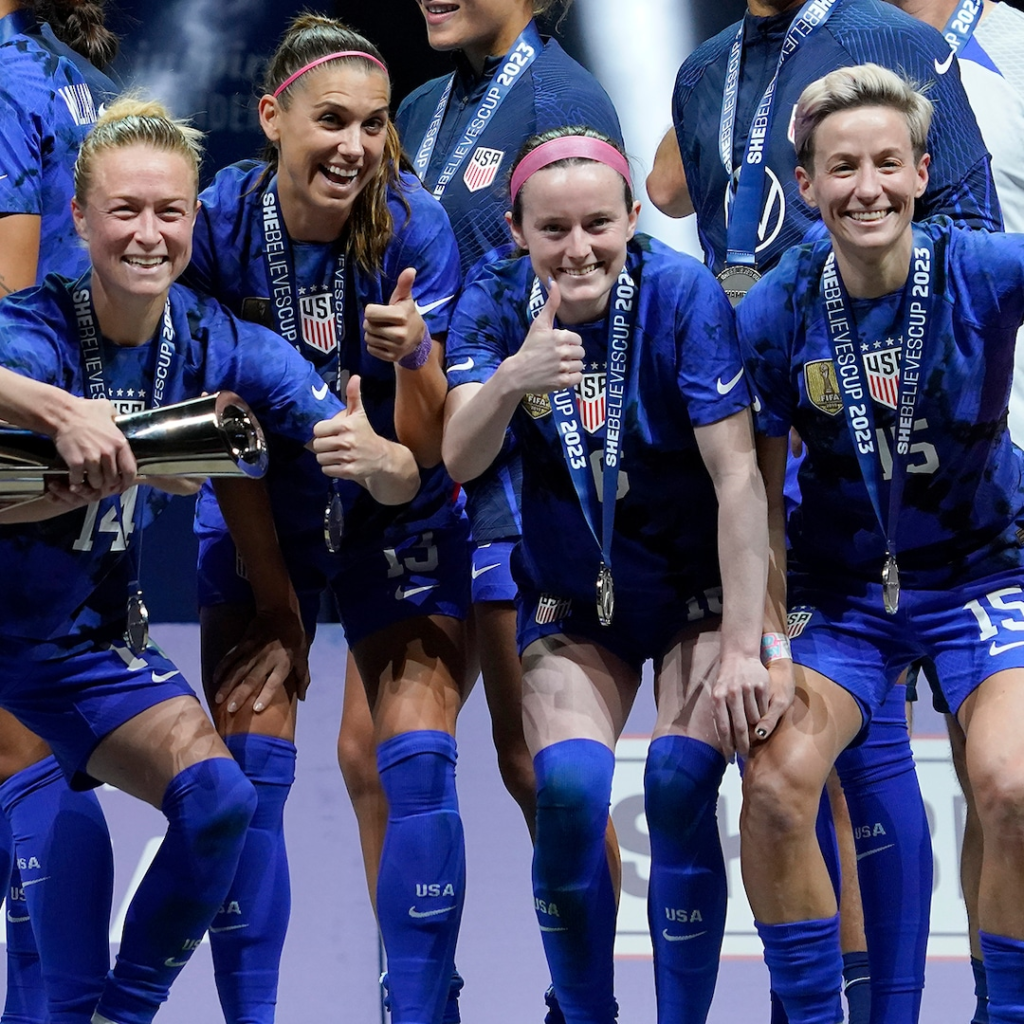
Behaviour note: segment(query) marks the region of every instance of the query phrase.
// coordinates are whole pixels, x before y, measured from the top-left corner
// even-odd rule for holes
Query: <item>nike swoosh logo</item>
[[[164,962],[165,966],[173,968],[183,967],[187,965],[187,961],[177,961],[173,957],[167,958]]]
[[[407,588],[403,591],[402,587],[396,588],[396,600],[401,600],[409,598],[436,588],[440,584],[434,584]]]
[[[995,656],[1010,650],[1024,646],[1024,640],[1001,645],[999,645],[994,641],[991,643],[989,652],[990,656]]]
[[[543,932],[555,933],[558,932],[566,932],[569,930],[568,927],[552,927],[540,925],[540,930]]]
[[[752,406],[754,412],[759,413],[762,409],[762,404],[759,398],[755,396]]]
[[[456,364],[452,364],[448,369],[448,372],[463,371],[471,370],[474,366],[474,360],[471,356],[464,361]]]
[[[878,853],[883,852],[894,847],[894,843],[857,854],[856,859],[858,861]]]
[[[248,922],[243,924],[237,924],[229,926],[215,927],[211,927],[208,929],[211,934],[216,933],[220,933],[243,929],[249,927]]]
[[[719,377],[716,383],[717,390],[720,395],[726,395],[738,384],[744,373],[744,368],[741,368],[739,372],[730,380],[724,384]]]
[[[662,934],[664,939],[670,942],[677,942],[688,941],[707,934],[707,930],[696,933],[685,935],[673,935],[669,933],[667,929],[664,929]]]
[[[453,294],[423,305],[413,302],[418,313],[422,316],[450,301],[454,298]]]
[[[944,61],[940,62],[936,57],[934,60],[934,67],[937,74],[941,76],[947,72],[951,66],[954,57],[954,53],[951,51]]]
[[[3,174],[5,175],[0,175],[0,180],[4,180],[4,179],[8,178],[9,175],[7,174]]]
[[[161,683],[179,674],[179,670],[176,669],[172,671],[164,673],[159,673],[155,671],[152,674],[153,683]]]
[[[52,876],[44,876],[44,877],[28,880],[23,880],[22,884],[23,888],[27,887],[31,885],[38,884],[49,879]]]
[[[329,390],[329,384],[323,383],[319,388],[315,386],[311,386],[311,390],[313,395],[318,401],[322,401],[326,396]]]
[[[471,571],[471,575],[474,580],[485,573],[495,568],[499,567],[501,563],[496,563],[479,568],[479,570],[474,567]]]
[[[415,909],[415,906],[410,907],[408,913],[411,918],[427,918],[444,914],[456,909],[455,905],[449,907],[425,912],[420,912]]]
[[[8,910],[7,917],[8,922],[13,923],[22,923],[30,921],[30,916],[18,917],[13,916]]]

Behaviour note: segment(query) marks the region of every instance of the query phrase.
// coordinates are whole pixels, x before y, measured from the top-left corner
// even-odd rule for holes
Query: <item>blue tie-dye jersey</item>
[[[99,635],[120,635],[139,532],[154,519],[169,497],[145,485],[42,523],[0,527],[0,573],[7,582],[0,590],[0,612],[4,641],[41,643],[34,657],[50,657],[58,650],[68,653]],[[163,379],[161,406],[222,389],[233,390],[248,401],[267,432],[284,435],[299,445],[311,440],[314,424],[339,412],[342,405],[325,388],[311,366],[269,330],[236,319],[214,301],[175,284],[169,293],[176,355],[168,367],[155,368],[155,340],[136,347],[121,347],[102,339],[106,394],[124,413],[152,406],[154,372]],[[72,295],[74,283],[58,275],[49,275],[41,286],[17,293],[0,304],[0,365],[80,396],[87,393]]]
[[[921,370],[902,506],[894,538],[904,586],[935,587],[984,575],[1021,563],[1015,524],[1019,503],[1020,466],[1005,426],[1016,331],[1024,317],[1024,236],[959,230],[941,216],[919,225],[935,240],[934,307]],[[865,488],[843,408],[819,290],[821,273],[831,242],[824,240],[792,249],[769,274],[750,291],[737,310],[740,339],[759,402],[758,430],[779,437],[795,426],[807,450],[798,475],[801,503],[789,520],[789,537],[795,567],[830,573],[846,573],[877,583],[885,554],[885,542]],[[897,319],[902,291],[876,300],[851,300],[864,374],[872,399],[883,480],[879,503],[884,515],[888,509],[896,400],[903,346]]]
[[[731,308],[716,280],[697,262],[642,234],[630,244],[630,268],[642,263],[629,398],[626,406],[613,553],[617,600],[642,601],[660,609],[718,581],[716,496],[696,443],[693,428],[722,420],[750,404]],[[548,395],[529,395],[520,403],[511,423],[524,452],[521,565],[531,584],[540,591],[591,602],[601,554],[586,524],[567,469]],[[502,361],[519,349],[531,325],[527,306],[535,274],[527,256],[485,266],[466,287],[451,323],[447,354],[449,387],[488,380]],[[607,360],[607,323],[571,327],[582,337],[586,352],[585,374],[576,395],[591,465],[598,474],[605,431],[605,368]]]
[[[352,373],[361,375],[363,404],[372,426],[380,435],[394,440],[395,368],[367,352],[362,335],[363,310],[368,303],[388,303],[401,271],[410,266],[417,270],[413,296],[432,334],[445,334],[460,284],[460,265],[456,244],[445,212],[411,174],[403,174],[403,192],[387,197],[395,228],[379,273],[369,275],[350,258],[346,272],[345,339],[331,353],[302,339],[296,347],[334,383],[340,365],[342,385]],[[192,259],[185,278],[198,289],[213,295],[239,316],[274,326],[264,249],[263,216],[266,165],[246,161],[223,169],[202,195]],[[416,497],[405,506],[383,506],[352,481],[338,481],[346,511],[344,542],[346,546],[443,526],[457,515],[453,483],[442,467],[421,471],[422,485]],[[300,448],[280,445],[274,450],[268,482],[278,529],[320,529],[327,492],[315,458]],[[312,329],[314,321],[323,320],[321,306],[329,306],[328,320],[334,317],[331,283],[337,251],[335,245],[292,244],[303,330]],[[197,514],[203,527],[220,530],[223,523],[211,492],[203,490]]]
[[[776,89],[772,129],[764,149],[767,174],[758,233],[757,266],[762,269],[772,268],[789,246],[824,235],[819,214],[800,199],[794,173],[796,159],[792,139],[792,118],[799,96],[806,86],[836,68],[871,62],[896,70],[927,91],[936,108],[927,143],[932,157],[927,191],[917,205],[917,219],[944,213],[966,227],[999,230],[1000,213],[985,147],[960,80],[959,67],[940,33],[882,0],[838,0],[830,17],[785,63]],[[726,70],[738,22],[699,47],[683,64],[677,76],[673,100],[673,118],[706,262],[717,272],[724,266],[726,250],[726,199],[730,181],[719,152],[719,130]],[[782,43],[801,6],[767,18],[745,15],[743,53],[733,145],[733,166],[742,164],[753,115],[775,71]]]
[[[97,106],[116,92],[115,84],[54,38],[48,26],[38,24],[30,12],[21,10],[0,19],[0,214],[28,214],[42,217],[37,281],[52,271],[76,278],[88,265],[88,257],[75,232],[69,207],[73,191],[73,165],[82,141],[95,122]]]

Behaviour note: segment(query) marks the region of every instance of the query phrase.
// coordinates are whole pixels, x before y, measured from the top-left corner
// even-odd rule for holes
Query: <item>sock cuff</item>
[[[691,737],[672,734],[659,737],[651,741],[648,748],[647,769],[658,770],[667,767],[673,770],[683,770],[693,778],[703,781],[714,781],[716,785],[721,781],[728,763],[723,754],[711,745]]]
[[[56,759],[52,754],[19,771],[0,784],[0,808],[7,814],[23,799],[54,782],[66,778]]]
[[[436,730],[418,730],[400,734],[383,741],[377,746],[377,759],[378,771],[382,772],[411,757],[424,753],[431,753],[439,755],[450,761],[454,765],[457,761],[457,750],[455,738],[444,731]]]
[[[244,773],[254,783],[290,785],[294,782],[297,751],[294,743],[278,737],[251,733],[238,733],[227,736],[224,741],[229,751]]]
[[[600,741],[588,739],[569,739],[552,744],[539,751],[533,759],[538,785],[542,785],[542,779],[563,764],[569,764],[575,766],[588,766],[611,773],[614,768],[614,752]]]

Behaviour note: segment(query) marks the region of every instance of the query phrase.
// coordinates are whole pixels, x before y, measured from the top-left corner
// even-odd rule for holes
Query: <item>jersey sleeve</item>
[[[224,387],[234,391],[248,402],[267,431],[285,436],[304,444],[312,438],[315,423],[333,416],[344,407],[309,363],[289,344],[273,332],[259,325],[238,319],[212,299],[205,299],[202,305],[203,324],[207,332],[207,347],[204,371],[204,389],[210,392]]]
[[[76,368],[70,365],[68,358],[69,348],[65,339],[68,326],[61,316],[59,308],[43,286],[19,291],[0,302],[0,365],[23,376],[71,391]]]
[[[950,238],[951,252],[949,262],[953,301],[961,316],[980,327],[998,327],[1016,330],[1024,319],[1024,234],[981,233],[953,229]]]
[[[46,142],[45,117],[53,101],[52,91],[40,80],[35,62],[17,58],[15,48],[9,45],[0,48],[0,176],[0,214],[43,215],[43,155]]]
[[[478,266],[474,279],[468,284],[459,301],[452,319],[446,345],[446,371],[449,389],[468,383],[485,383],[495,372],[502,362],[512,351],[509,341],[509,317],[503,313],[499,296],[504,292],[499,276],[491,266]]]

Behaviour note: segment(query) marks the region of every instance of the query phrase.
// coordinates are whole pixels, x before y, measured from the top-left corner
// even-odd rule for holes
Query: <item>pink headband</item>
[[[367,52],[355,50],[349,50],[332,53],[309,62],[290,76],[274,91],[273,96],[277,97],[290,85],[297,79],[309,71],[326,62],[345,57],[358,57],[370,61],[380,67],[383,72],[388,76],[388,69],[379,59]]]
[[[513,203],[527,179],[541,169],[555,162],[570,158],[584,158],[605,164],[620,174],[632,191],[630,171],[626,158],[612,145],[597,138],[574,135],[552,139],[531,150],[520,162],[513,173],[511,183],[511,196]]]

